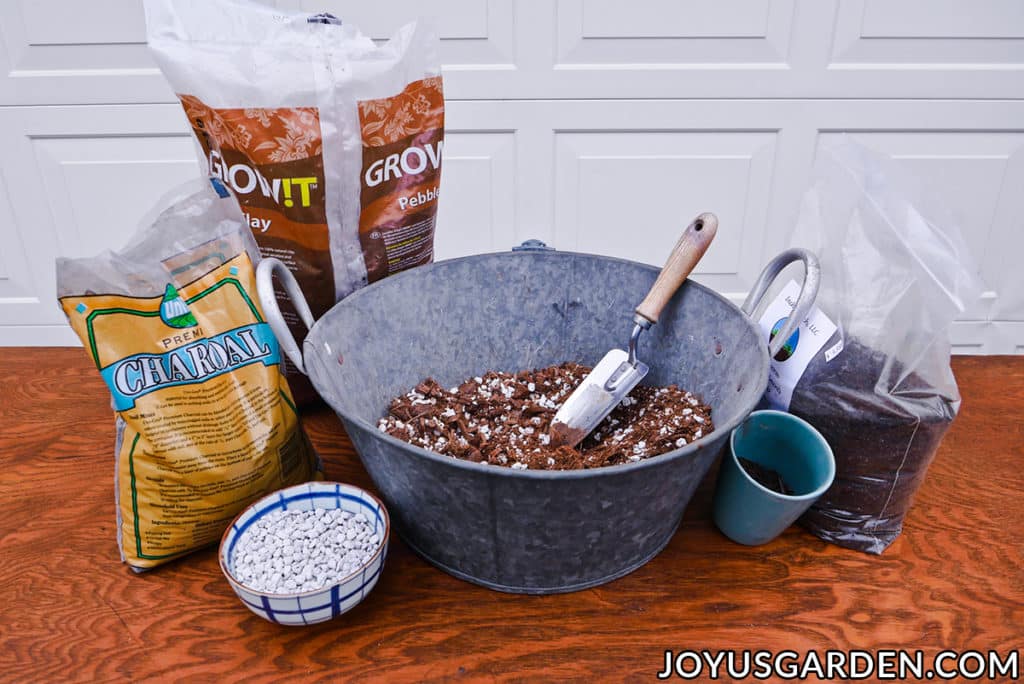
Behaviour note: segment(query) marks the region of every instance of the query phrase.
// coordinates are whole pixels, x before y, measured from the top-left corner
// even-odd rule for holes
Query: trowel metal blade
[[[647,374],[649,367],[639,361],[634,365],[629,363],[627,352],[616,348],[607,353],[557,411],[550,428],[551,444],[574,446],[583,440],[597,425],[602,422],[628,394]]]

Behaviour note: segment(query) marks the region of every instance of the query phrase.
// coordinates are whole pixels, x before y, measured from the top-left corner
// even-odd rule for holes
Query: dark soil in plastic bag
[[[821,263],[821,285],[816,303],[837,329],[794,382],[788,405],[777,406],[807,420],[825,436],[836,458],[835,482],[801,519],[802,524],[824,540],[871,553],[881,553],[901,532],[905,518],[943,436],[959,409],[960,397],[950,365],[949,328],[955,318],[976,303],[982,289],[956,217],[900,165],[849,138],[843,138],[820,152],[815,164],[815,183],[805,197],[791,244],[816,251]],[[773,360],[773,369],[789,362]],[[786,368],[789,378],[797,366]]]
[[[819,537],[848,548],[879,554],[901,533],[903,522],[941,440],[956,414],[954,400],[943,396],[914,373],[907,376],[898,388],[886,393],[875,390],[879,378],[899,377],[903,370],[898,362],[853,340],[848,340],[842,353],[826,364],[823,352],[812,361],[795,389],[789,411],[813,424],[831,445],[837,462],[835,484],[801,517],[801,523]]]

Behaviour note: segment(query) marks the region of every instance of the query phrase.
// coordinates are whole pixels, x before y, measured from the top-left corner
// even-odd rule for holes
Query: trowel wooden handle
[[[665,305],[688,276],[704,254],[716,233],[718,225],[718,218],[713,213],[703,213],[696,218],[683,232],[656,280],[644,299],[635,310],[636,314],[651,323],[656,323]]]

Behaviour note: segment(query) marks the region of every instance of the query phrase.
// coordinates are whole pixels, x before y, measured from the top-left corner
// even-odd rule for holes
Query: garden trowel
[[[637,359],[637,343],[641,333],[656,323],[662,310],[702,257],[716,233],[718,221],[714,214],[704,212],[686,227],[657,278],[645,297],[635,310],[634,324],[627,351],[612,348],[599,362],[557,411],[549,431],[551,445],[576,446],[612,411],[647,374],[648,366]]]

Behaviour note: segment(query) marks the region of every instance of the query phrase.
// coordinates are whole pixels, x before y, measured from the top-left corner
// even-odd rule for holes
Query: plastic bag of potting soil
[[[821,431],[834,451],[838,468],[834,484],[800,521],[817,536],[838,545],[879,554],[901,533],[902,524],[942,438],[957,413],[960,399],[950,364],[949,328],[954,318],[979,296],[980,286],[958,226],[949,213],[937,206],[897,164],[845,137],[818,158],[815,184],[805,197],[792,243],[814,250],[820,258],[822,278],[817,310],[800,328],[772,363],[767,403],[804,418]],[[769,336],[780,323],[773,307],[788,296],[785,290],[761,317],[761,326]]]
[[[279,346],[258,305],[254,268],[260,254],[235,202],[220,183],[197,180],[168,194],[125,248],[93,257],[57,260],[58,297],[62,308],[110,390],[116,418],[115,473],[119,543],[123,560],[136,569],[150,568],[217,541],[234,516],[255,499],[276,489],[320,477],[318,460],[298,420],[289,388],[281,371]]]
[[[281,259],[295,275],[316,319],[337,301],[372,281],[432,261],[444,132],[444,104],[437,37],[428,21],[406,25],[380,47],[352,25],[329,15],[287,11],[242,0],[145,0],[149,48],[180,100],[196,140],[203,173],[218,177],[233,189],[264,255]],[[282,292],[281,311],[299,340],[307,331]],[[304,400],[315,396],[303,374],[290,374],[295,392]]]

